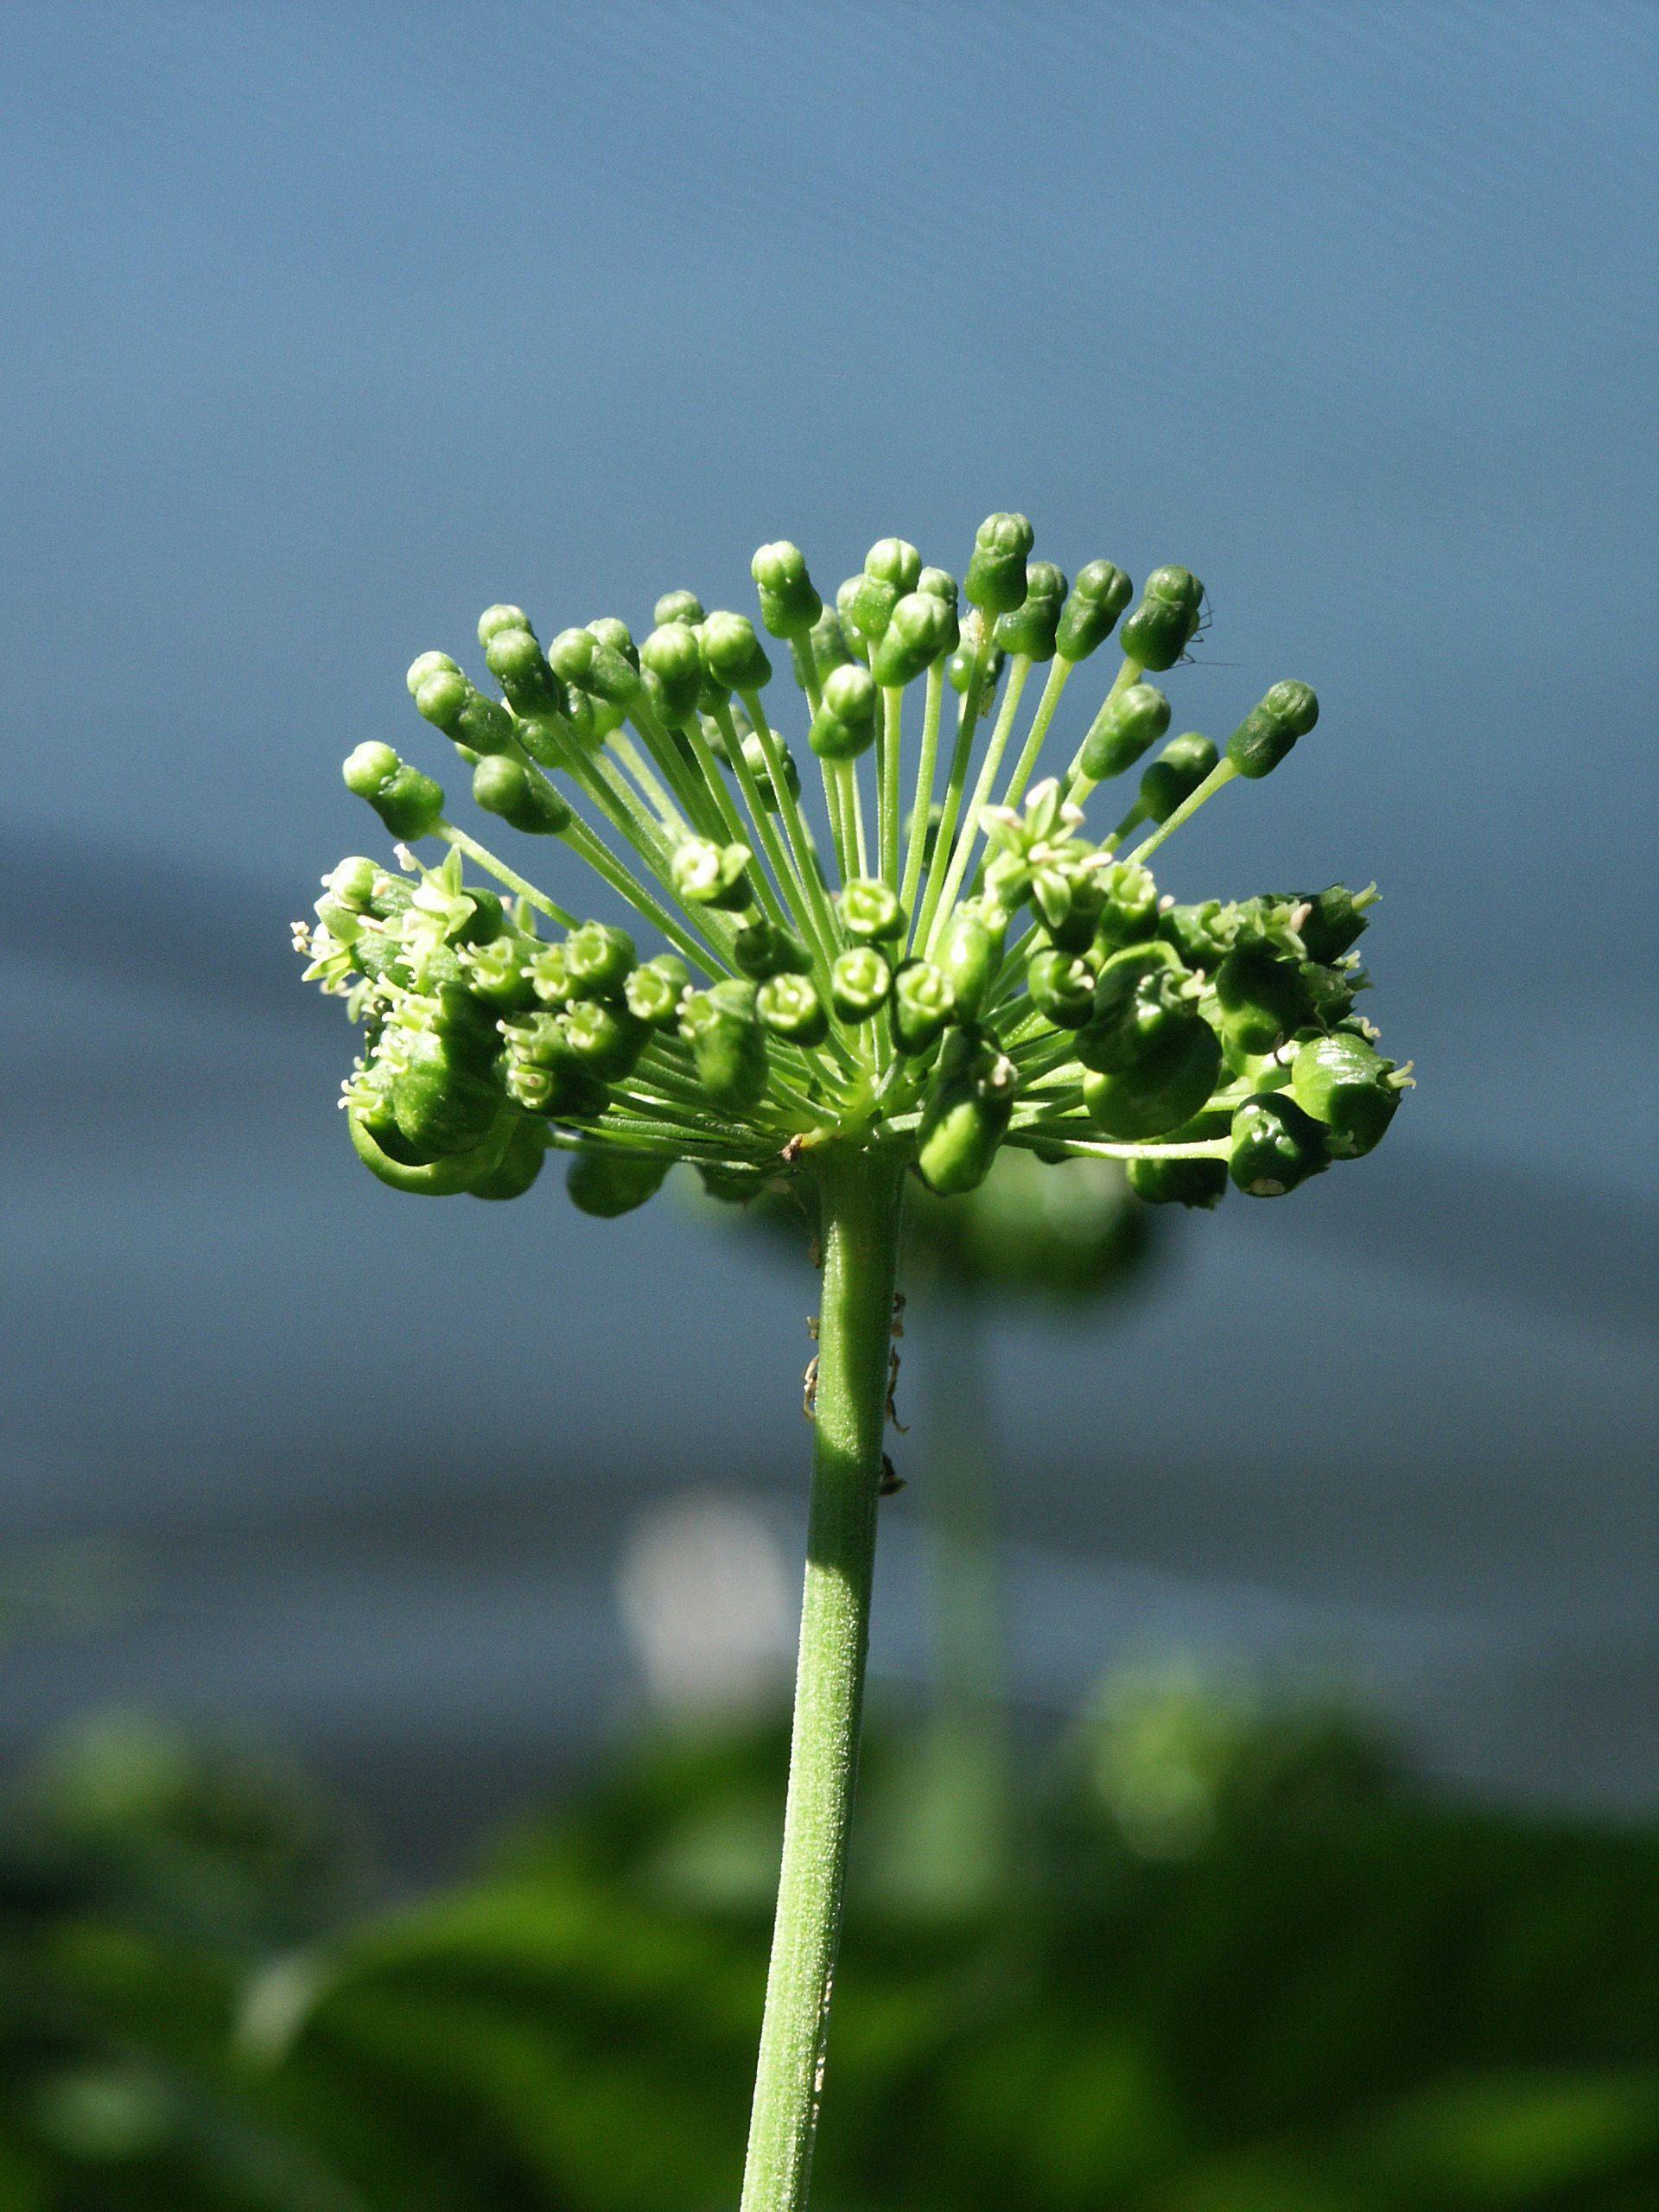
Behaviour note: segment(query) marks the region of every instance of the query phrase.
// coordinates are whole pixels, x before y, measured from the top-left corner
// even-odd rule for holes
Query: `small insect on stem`
[[[900,1357],[895,1344],[890,1351],[888,1379],[886,1405],[886,1416],[892,1427],[901,1434],[908,1433],[908,1427],[898,1417],[895,1401],[900,1370]]]

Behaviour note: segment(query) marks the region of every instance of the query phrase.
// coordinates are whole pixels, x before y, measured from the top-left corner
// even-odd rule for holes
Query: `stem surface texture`
[[[821,1158],[823,1288],[819,1324],[814,1464],[782,1863],[741,2212],[800,2212],[807,2205],[813,2142],[822,2087],[826,2024],[840,1923],[868,1644],[878,1497],[881,1472],[902,1185],[900,1167],[888,1154],[831,1147]]]

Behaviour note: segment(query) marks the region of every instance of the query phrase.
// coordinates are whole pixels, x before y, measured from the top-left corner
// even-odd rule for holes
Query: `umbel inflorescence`
[[[416,705],[470,768],[474,802],[518,831],[568,846],[627,908],[627,926],[570,913],[448,818],[439,785],[382,741],[359,746],[343,772],[398,842],[397,870],[354,856],[330,872],[314,926],[297,931],[312,979],[346,998],[365,1037],[343,1101],[356,1150],[382,1179],[407,1191],[503,1198],[528,1190],[550,1148],[570,1154],[570,1196],[588,1211],[613,1215],[649,1198],[675,1160],[693,1162],[720,1194],[742,1197],[829,1145],[890,1148],[941,1194],[974,1187],[1005,1143],[1047,1158],[1117,1155],[1142,1199],[1213,1206],[1228,1187],[1274,1196],[1380,1141],[1406,1082],[1355,1005],[1366,980],[1354,952],[1374,888],[1174,901],[1148,865],[1167,838],[1230,782],[1268,776],[1318,719],[1307,684],[1275,683],[1219,748],[1196,731],[1168,738],[1098,837],[1085,819],[1096,788],[1138,767],[1170,730],[1171,702],[1148,677],[1177,666],[1202,625],[1203,587],[1182,567],[1154,569],[1138,600],[1120,568],[1093,560],[1071,580],[1039,559],[1024,517],[997,513],[981,524],[962,585],[901,539],[881,539],[826,607],[793,544],[764,545],[752,562],[762,629],[783,646],[794,691],[780,702],[770,656],[749,617],[668,592],[642,642],[610,616],[540,640],[523,610],[496,605],[478,624],[494,697],[442,652],[423,653],[407,677]],[[1071,681],[1121,621],[1121,664],[1065,766],[1043,773],[1044,747]],[[828,841],[803,807],[801,770],[817,763]],[[409,849],[427,839],[450,849],[430,868]]]
[[[945,1198],[978,1186],[1005,1145],[1046,1160],[1116,1156],[1143,1199],[1212,1206],[1229,1185],[1274,1196],[1380,1141],[1406,1083],[1354,1006],[1364,980],[1354,953],[1374,889],[1174,902],[1147,865],[1174,831],[1230,782],[1268,776],[1318,718],[1306,683],[1274,683],[1224,745],[1191,731],[1165,742],[1104,835],[1088,834],[1087,803],[1167,737],[1170,702],[1147,677],[1176,666],[1201,626],[1204,590],[1185,568],[1156,569],[1136,604],[1128,575],[1103,560],[1067,578],[1033,553],[1025,518],[997,513],[981,525],[962,585],[900,539],[881,539],[825,607],[794,545],[763,546],[752,562],[763,630],[785,647],[800,700],[778,708],[771,659],[749,617],[669,592],[641,644],[613,617],[540,641],[520,608],[490,607],[478,630],[498,699],[435,652],[408,672],[416,705],[468,764],[475,803],[518,831],[565,843],[607,887],[612,918],[576,918],[448,818],[439,785],[381,741],[359,746],[344,774],[399,842],[396,872],[359,856],[335,868],[302,943],[313,979],[346,997],[366,1038],[344,1097],[353,1145],[377,1175],[404,1190],[502,1199],[527,1191],[551,1148],[569,1153],[570,1195],[588,1211],[614,1215],[649,1198],[675,1160],[692,1162],[717,1194],[741,1198],[784,1177],[810,1192],[822,1261],[807,1552],[784,1846],[741,2212],[805,2212],[842,1895],[888,1418],[903,1186],[911,1171]],[[1042,774],[1042,752],[1071,678],[1120,624],[1121,664],[1065,766]],[[802,801],[809,752],[823,776],[822,838]],[[433,868],[409,849],[429,838],[450,848]],[[1046,671],[1027,725],[1020,712],[1037,668]]]

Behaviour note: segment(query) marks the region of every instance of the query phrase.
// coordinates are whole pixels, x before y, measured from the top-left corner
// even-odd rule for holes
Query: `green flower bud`
[[[1274,1095],[1249,1098],[1236,1110],[1231,1122],[1232,1148],[1228,1168],[1233,1183],[1249,1196],[1268,1197],[1284,1194],[1328,1165],[1327,1149],[1322,1128],[1287,1096]]]
[[[703,685],[703,656],[696,646],[696,633],[687,621],[663,621],[639,649],[639,665],[658,679],[670,721],[683,721],[696,712],[696,701]]]
[[[499,1039],[496,1012],[466,986],[458,966],[455,976],[404,1006],[395,1024],[389,1024],[382,1039],[383,1046],[394,1049],[400,1060],[414,1054],[416,1039],[436,1041],[451,1069],[464,1069],[488,1076],[497,1058]]]
[[[1012,1062],[991,1047],[957,1032],[963,1048],[953,1052],[949,1043],[928,1085],[919,1127],[917,1168],[924,1182],[938,1195],[953,1195],[976,1188],[988,1173],[1007,1128],[1017,1089],[1017,1076]]]
[[[504,1104],[499,1084],[450,1040],[434,1032],[406,1032],[402,1040],[404,1064],[391,1082],[388,1094],[397,1130],[416,1154],[429,1158],[472,1151],[484,1142]]]
[[[958,908],[947,925],[938,944],[938,963],[951,986],[959,1018],[966,1023],[976,1020],[1002,964],[1007,918],[997,909],[995,916],[971,902]]]
[[[637,701],[643,688],[641,675],[629,658],[609,636],[601,636],[592,627],[567,629],[556,637],[548,649],[548,658],[556,675],[571,689],[619,711],[607,728],[618,727],[626,709]]]
[[[486,1201],[504,1201],[524,1195],[535,1182],[541,1171],[546,1154],[546,1135],[540,1122],[522,1114],[514,1120],[505,1146],[494,1163],[470,1177],[465,1187],[471,1196]]]
[[[670,1029],[677,1027],[681,1003],[690,985],[690,972],[685,963],[676,954],[662,954],[640,966],[629,976],[624,988],[624,999],[632,1014],[656,1029]]]
[[[728,708],[731,699],[730,690],[718,683],[705,666],[703,672],[698,702],[700,712],[704,715],[714,715]],[[700,638],[702,626],[693,633]]]
[[[634,941],[625,931],[591,920],[570,931],[563,947],[569,990],[573,998],[614,997],[621,992],[628,976],[639,962]]]
[[[1225,1195],[1230,1176],[1225,1160],[1140,1158],[1127,1162],[1126,1172],[1129,1186],[1143,1202],[1154,1205],[1176,1204],[1190,1209],[1212,1210]],[[1169,1135],[1168,1142],[1192,1143],[1214,1140],[1229,1135],[1231,1116],[1225,1109],[1207,1109]]]
[[[906,925],[907,916],[896,892],[882,880],[853,877],[844,887],[836,900],[848,936],[861,943],[884,944],[903,936]]]
[[[1033,1006],[1058,1027],[1068,1029],[1080,1029],[1092,1014],[1096,978],[1084,960],[1058,947],[1046,947],[1033,953],[1026,966],[1027,989]]]
[[[948,572],[938,567],[929,566],[922,569],[916,581],[914,589],[940,599],[955,613],[957,609],[959,601],[959,589],[957,579]]]
[[[545,944],[531,955],[527,962],[527,970],[535,996],[544,1007],[561,1007],[570,1003],[572,994],[565,946]]]
[[[382,928],[368,927],[362,930],[353,941],[351,950],[352,965],[367,979],[376,982],[388,980],[407,988],[411,980],[398,938]]]
[[[1298,1029],[1312,1021],[1312,1001],[1296,961],[1276,957],[1264,948],[1241,947],[1228,954],[1216,971],[1215,984],[1224,1038],[1233,1051],[1251,1056],[1274,1052]]]
[[[1214,1091],[1221,1065],[1221,1048],[1213,1031],[1194,1010],[1175,1015],[1160,1029],[1157,1043],[1128,1067],[1086,1071],[1083,1084],[1084,1106],[1105,1134],[1117,1141],[1141,1141],[1165,1136],[1195,1116]]]
[[[1230,911],[1236,923],[1235,949],[1257,949],[1299,961],[1305,957],[1306,949],[1297,925],[1304,912],[1301,903],[1268,894],[1258,894],[1235,903]]]
[[[1311,1007],[1310,1022],[1324,1029],[1332,1029],[1351,1014],[1357,991],[1368,986],[1370,980],[1363,969],[1332,966],[1313,962],[1303,962],[1297,969]]]
[[[1059,620],[1068,589],[1065,575],[1053,563],[1039,561],[1027,563],[1027,594],[1020,607],[998,616],[994,632],[995,642],[1009,653],[1021,655],[1035,662],[1048,662],[1055,656]]]
[[[441,673],[462,676],[459,664],[447,653],[429,650],[416,657],[407,672],[406,683],[411,697],[416,696],[427,677]]]
[[[868,552],[864,565],[865,576],[893,585],[900,596],[915,590],[924,566],[918,549],[905,540],[888,537],[874,543]]]
[[[545,1068],[509,1063],[505,1085],[513,1101],[527,1111],[564,1123],[573,1123],[593,1119],[605,1109],[609,1097],[604,1084],[596,1076],[581,1067],[573,1058]]]
[[[620,704],[576,690],[571,693],[567,709],[567,721],[571,734],[582,747],[591,753],[598,751],[607,737],[620,727],[626,719],[625,710]],[[644,677],[639,678],[640,687],[644,690]]]
[[[585,626],[599,643],[620,655],[637,671],[639,666],[639,656],[630,629],[626,622],[615,616],[600,616]]]
[[[859,659],[868,658],[867,648],[855,616],[855,601],[866,581],[861,573],[842,580],[836,594],[836,611],[843,644],[850,656]]]
[[[1094,652],[1109,637],[1132,594],[1133,585],[1125,573],[1108,561],[1093,561],[1079,571],[1061,612],[1056,636],[1056,649],[1061,657],[1076,664]]]
[[[1217,765],[1218,755],[1213,742],[1201,734],[1191,731],[1170,740],[1155,760],[1141,773],[1139,794],[1141,809],[1145,818],[1160,825],[1196,790]]]
[[[983,877],[985,893],[1012,915],[1033,894],[1033,874],[1028,857],[1022,850],[999,850],[988,855]],[[1070,914],[1071,900],[1069,882],[1062,885],[1058,902],[1064,914]],[[1042,915],[1046,924],[1048,916],[1045,909]]]
[[[535,1003],[535,993],[528,969],[533,943],[509,931],[484,945],[468,948],[462,958],[462,968],[473,992],[495,1014],[514,1014],[526,1009]]]
[[[685,904],[742,911],[753,902],[747,872],[753,855],[749,847],[735,842],[722,845],[699,836],[683,838],[671,856],[671,873],[675,894]]]
[[[479,619],[476,633],[480,645],[486,649],[494,637],[500,632],[510,630],[533,631],[529,618],[522,608],[515,605],[499,603],[486,609]]]
[[[1298,738],[1315,727],[1319,713],[1318,699],[1310,687],[1298,681],[1275,683],[1228,741],[1228,758],[1240,775],[1255,780],[1268,774],[1293,748]]]
[[[789,541],[779,541],[759,548],[752,559],[751,572],[759,593],[763,623],[769,633],[781,639],[793,639],[810,630],[823,611],[823,601],[811,582],[803,553]]]
[[[1235,912],[1214,899],[1198,903],[1172,906],[1161,911],[1157,924],[1159,937],[1171,944],[1186,966],[1205,970],[1214,969],[1231,948],[1237,931]]]
[[[607,1096],[603,1081],[575,1055],[562,1017],[543,1013],[506,1025],[505,1086],[509,1096],[520,1106],[537,1114],[566,1121],[590,1118],[603,1109]]]
[[[561,711],[564,695],[534,635],[526,628],[507,628],[494,632],[486,649],[486,661],[516,713],[534,715]]]
[[[870,670],[875,683],[883,688],[899,689],[922,675],[937,661],[955,649],[960,634],[955,610],[941,597],[918,590],[899,598],[870,656]]]
[[[899,1052],[909,1056],[920,1056],[931,1049],[956,1014],[956,998],[949,979],[935,962],[918,957],[904,962],[894,975],[892,998],[892,1023],[894,1040]]]
[[[431,723],[448,734],[457,728],[463,712],[474,695],[474,687],[458,669],[440,667],[427,673],[411,690],[418,711]]]
[[[681,589],[666,592],[657,601],[653,612],[653,623],[659,627],[672,625],[679,625],[695,627],[705,620],[705,612],[701,600],[689,590]]]
[[[849,664],[853,658],[838,615],[835,608],[827,607],[808,635],[820,683],[823,683],[835,669]]]
[[[1010,612],[1022,605],[1027,591],[1027,564],[1035,537],[1031,525],[1023,515],[995,512],[979,525],[963,587],[968,601],[992,617]]]
[[[341,861],[323,880],[327,891],[342,906],[359,915],[372,912],[376,881],[382,872],[372,860],[361,856],[350,856]]]
[[[401,760],[389,746],[370,741],[359,746],[344,763],[342,773],[348,790],[369,801],[392,836],[411,842],[429,834],[442,814],[445,796],[438,784]]]
[[[522,764],[505,754],[481,759],[473,774],[473,795],[479,807],[507,821],[512,827],[527,834],[558,834],[569,825],[571,809],[544,778],[529,772]]]
[[[447,933],[450,941],[467,947],[481,945],[499,937],[508,926],[505,910],[499,896],[479,885],[472,883],[461,894],[464,911],[460,912]],[[418,893],[413,903],[417,907],[422,904]]]
[[[803,943],[794,933],[757,914],[738,932],[733,945],[733,960],[744,975],[757,982],[781,972],[801,972],[810,967],[810,958]]]
[[[816,985],[807,975],[782,970],[772,974],[760,984],[756,995],[756,1011],[762,1023],[772,1033],[808,1049],[820,1044],[828,1033],[829,1018]]]
[[[1175,565],[1156,569],[1147,578],[1141,603],[1124,623],[1121,639],[1124,654],[1146,669],[1160,672],[1172,667],[1183,657],[1200,622],[1204,587],[1187,569]]]
[[[539,1011],[501,1025],[509,1058],[524,1066],[548,1069],[564,1067],[577,1070],[581,1067],[570,1046],[567,1033],[558,1015]]]
[[[499,754],[512,747],[516,731],[512,715],[499,703],[474,688],[448,731],[450,737],[461,749],[480,756]]]
[[[1377,902],[1378,894],[1375,882],[1356,894],[1339,884],[1314,893],[1292,895],[1293,904],[1307,909],[1297,926],[1309,959],[1329,966],[1352,948],[1369,925],[1368,909]]]
[[[1143,864],[1119,861],[1101,873],[1097,880],[1102,898],[1093,942],[1102,951],[1109,952],[1154,939],[1159,926],[1159,897],[1154,879]]]
[[[1310,1039],[1298,1048],[1292,1067],[1290,1090],[1298,1107],[1325,1128],[1326,1147],[1333,1157],[1344,1160],[1360,1157],[1375,1148],[1389,1128],[1409,1077],[1391,1061],[1383,1058],[1364,1038],[1344,1031],[1332,1035]]]
[[[745,1112],[758,1103],[765,1093],[768,1060],[766,1035],[756,1010],[756,986],[745,979],[722,979],[705,992],[691,994],[683,1003],[680,1021],[681,1033],[690,1047],[698,1079],[713,1103],[735,1111]]]
[[[1042,863],[1031,873],[1028,888],[1033,906],[1056,946],[1071,955],[1084,955],[1092,949],[1107,909],[1107,871],[1093,864],[1091,857]],[[991,874],[1003,874],[1004,870],[987,871],[987,891],[995,891]]]
[[[315,903],[314,912],[319,923],[339,946],[350,947],[368,925],[361,914],[332,896],[326,894]]]
[[[1153,685],[1137,682],[1111,698],[1088,733],[1081,748],[1079,764],[1084,775],[1098,784],[1127,770],[1167,730],[1171,714],[1170,702],[1163,692]]]
[[[1184,1035],[1196,1014],[1200,985],[1185,970],[1173,949],[1160,939],[1130,946],[1111,955],[1099,969],[1090,1019],[1078,1033],[1077,1055],[1084,1065],[1105,1073],[1130,1070]]]
[[[604,1083],[623,1080],[637,1065],[650,1037],[649,1027],[629,1012],[625,1003],[590,999],[575,1001],[560,1019],[570,1049],[582,1066]]]
[[[577,625],[561,630],[546,649],[546,658],[559,678],[575,690],[586,692],[588,689],[588,677],[600,645],[590,631]]]
[[[772,665],[748,619],[741,614],[720,610],[708,616],[697,632],[705,670],[713,681],[728,691],[758,690],[771,680]]]
[[[590,702],[568,698],[564,724],[556,724],[550,718],[530,716],[518,720],[512,733],[522,750],[545,770],[563,772],[569,763],[564,741],[567,734],[575,734],[575,712],[577,707],[590,707]]]
[[[824,679],[820,709],[814,717],[809,734],[810,747],[820,758],[833,760],[854,760],[868,749],[874,740],[877,690],[869,671],[852,662],[832,671]]]
[[[873,1017],[887,1002],[892,990],[893,976],[890,965],[885,956],[871,945],[855,945],[838,955],[833,965],[830,976],[831,1001],[839,1018],[854,1025]]]
[[[378,1179],[393,1188],[410,1194],[447,1196],[461,1194],[470,1187],[470,1178],[482,1172],[496,1155],[488,1143],[471,1152],[423,1161],[400,1157],[401,1141],[397,1138],[395,1125],[388,1122],[387,1130],[353,1107],[346,1115],[350,1139],[359,1158]]]
[[[578,1154],[567,1172],[566,1189],[572,1203],[582,1212],[601,1218],[617,1218],[645,1205],[662,1186],[670,1163],[650,1156],[619,1151]]]
[[[843,619],[867,648],[874,648],[886,634],[896,606],[902,598],[915,592],[922,565],[918,550],[906,541],[890,538],[879,541],[869,550],[861,576],[852,581],[853,588],[844,605],[837,598]]]
[[[371,896],[370,912],[383,920],[389,920],[404,912],[413,904],[414,887],[404,876],[380,868],[376,874]]]

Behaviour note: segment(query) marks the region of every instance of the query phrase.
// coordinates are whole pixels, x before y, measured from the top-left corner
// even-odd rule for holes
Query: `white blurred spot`
[[[651,1696],[666,1704],[697,1707],[744,1702],[773,1689],[791,1654],[794,1624],[789,1578],[778,1542],[765,1521],[748,1507],[718,1494],[703,1493],[662,1505],[640,1518],[630,1534],[618,1572],[618,1606],[639,1669]]]

